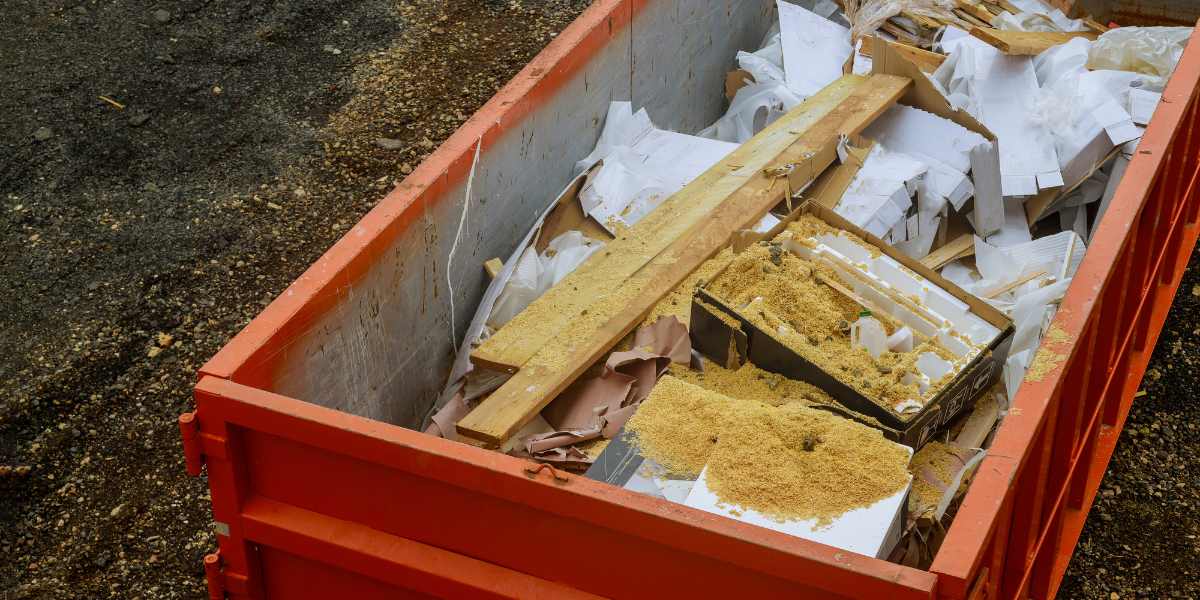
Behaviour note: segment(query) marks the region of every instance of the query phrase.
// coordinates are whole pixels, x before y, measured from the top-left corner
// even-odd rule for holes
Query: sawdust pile
[[[728,267],[707,286],[711,293],[763,331],[770,334],[801,356],[881,406],[893,410],[895,405],[910,399],[924,403],[935,396],[952,377],[933,382],[923,395],[916,383],[903,383],[905,374],[919,374],[915,363],[922,353],[931,352],[946,360],[953,360],[954,356],[933,339],[922,340],[909,352],[885,352],[876,360],[864,349],[851,346],[849,327],[865,308],[828,283],[841,281],[831,268],[805,260],[771,242],[763,242],[748,248],[731,261]],[[873,314],[884,326],[889,336],[901,326],[886,315]]]
[[[737,399],[757,401],[776,406],[794,402],[804,405],[821,404],[837,404],[830,396],[819,388],[807,382],[791,379],[782,375],[762,370],[750,363],[746,363],[736,370],[727,369],[705,358],[702,371],[693,370],[681,365],[672,365],[670,371],[675,377],[699,387]]]
[[[775,406],[756,401],[737,399],[701,388],[669,375],[662,378],[625,428],[635,435],[643,455],[659,463],[673,474],[694,477],[708,464],[708,485],[723,502],[779,519],[816,519],[821,526],[850,510],[867,506],[903,490],[908,481],[908,450],[883,438],[879,431],[796,402]]]

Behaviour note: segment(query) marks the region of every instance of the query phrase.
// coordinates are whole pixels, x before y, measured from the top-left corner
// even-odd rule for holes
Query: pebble
[[[162,9],[154,10],[153,16],[155,20],[160,23],[165,23],[171,20],[171,14],[166,10]]]
[[[150,115],[146,113],[139,113],[132,116],[129,120],[129,124],[134,127],[139,127],[144,124],[150,119]]]
[[[405,144],[400,140],[385,138],[380,138],[375,140],[375,144],[379,147],[386,150],[397,150],[402,148]]]
[[[339,55],[343,52],[341,50],[333,46],[329,45],[325,45],[323,48],[323,51],[335,55]]]
[[[119,516],[124,507],[125,507],[126,503],[119,504],[110,511],[110,516],[115,517]]]
[[[48,127],[39,127],[34,133],[34,138],[38,141],[46,141],[53,137],[53,131]]]

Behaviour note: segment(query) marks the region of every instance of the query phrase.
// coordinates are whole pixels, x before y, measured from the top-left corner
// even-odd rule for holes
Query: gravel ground
[[[273,0],[180,0],[158,4],[123,0],[7,0],[0,10],[0,194],[0,381],[0,465],[29,467],[28,474],[0,476],[0,598],[202,598],[201,557],[213,548],[205,480],[185,476],[175,417],[191,407],[190,388],[195,370],[572,19],[587,0]],[[1064,586],[1064,597],[1195,595],[1200,587],[1197,410],[1191,362],[1195,353],[1198,270],[1193,266],[1157,351],[1145,397],[1139,400]]]

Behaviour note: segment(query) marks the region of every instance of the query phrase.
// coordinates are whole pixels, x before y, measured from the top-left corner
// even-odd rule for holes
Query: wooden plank
[[[971,35],[995,47],[1005,54],[1014,55],[1037,55],[1052,47],[1066,43],[1075,38],[1080,37],[1093,40],[1097,38],[1098,34],[1092,31],[1072,32],[1040,32],[1012,31],[978,27],[972,27],[970,31]]]
[[[929,268],[936,270],[956,259],[971,255],[974,251],[974,234],[962,234],[929,254],[919,261]]]
[[[945,55],[920,48],[904,43],[894,42],[889,45],[897,54],[915,64],[921,72],[932,73],[947,59]],[[864,48],[869,46],[869,44],[863,44]]]
[[[856,135],[899,99],[912,82],[906,78],[876,74],[868,79],[847,75],[798,107],[669,199],[676,204],[663,214],[672,219],[687,212],[682,207],[704,207],[684,233],[676,236],[622,281],[613,282],[606,270],[592,269],[592,274],[606,277],[599,287],[580,278],[575,285],[587,285],[595,302],[564,316],[571,328],[544,340],[518,372],[457,424],[458,433],[498,447],[636,326],[655,304],[743,229],[749,228],[791,191],[809,183],[836,159],[836,144],[840,135]],[[633,228],[654,233],[667,227],[660,219],[650,223],[641,222]],[[782,178],[777,175],[781,170],[789,174]],[[575,294],[562,297],[570,302]]]
[[[500,273],[503,268],[503,263],[500,258],[495,257],[485,262],[483,266],[490,279],[495,279]]]
[[[854,76],[841,78],[788,113],[756,136],[754,143],[744,144],[711,169],[696,179],[689,187],[709,188],[713,193],[696,201],[696,193],[685,190],[671,196],[629,231],[611,242],[523,311],[472,352],[473,364],[495,371],[514,372],[552,339],[562,332],[590,305],[606,295],[701,220],[720,203],[724,196],[733,193],[747,178],[731,176],[731,165],[736,165],[749,174],[768,166],[804,132],[830,113],[867,79]]]

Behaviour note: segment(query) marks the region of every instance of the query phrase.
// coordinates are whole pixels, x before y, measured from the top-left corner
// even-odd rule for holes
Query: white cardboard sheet
[[[911,483],[899,492],[868,507],[849,511],[834,520],[832,524],[818,528],[816,519],[779,521],[752,510],[724,504],[707,485],[705,468],[687,496],[685,505],[798,537],[830,545],[845,550],[877,558],[884,558],[899,541],[902,515],[901,509],[906,499]]]
[[[788,87],[805,97],[813,95],[829,84],[841,77],[843,67],[853,51],[850,41],[850,33],[848,29],[815,13],[783,0],[777,0],[785,76]]]

